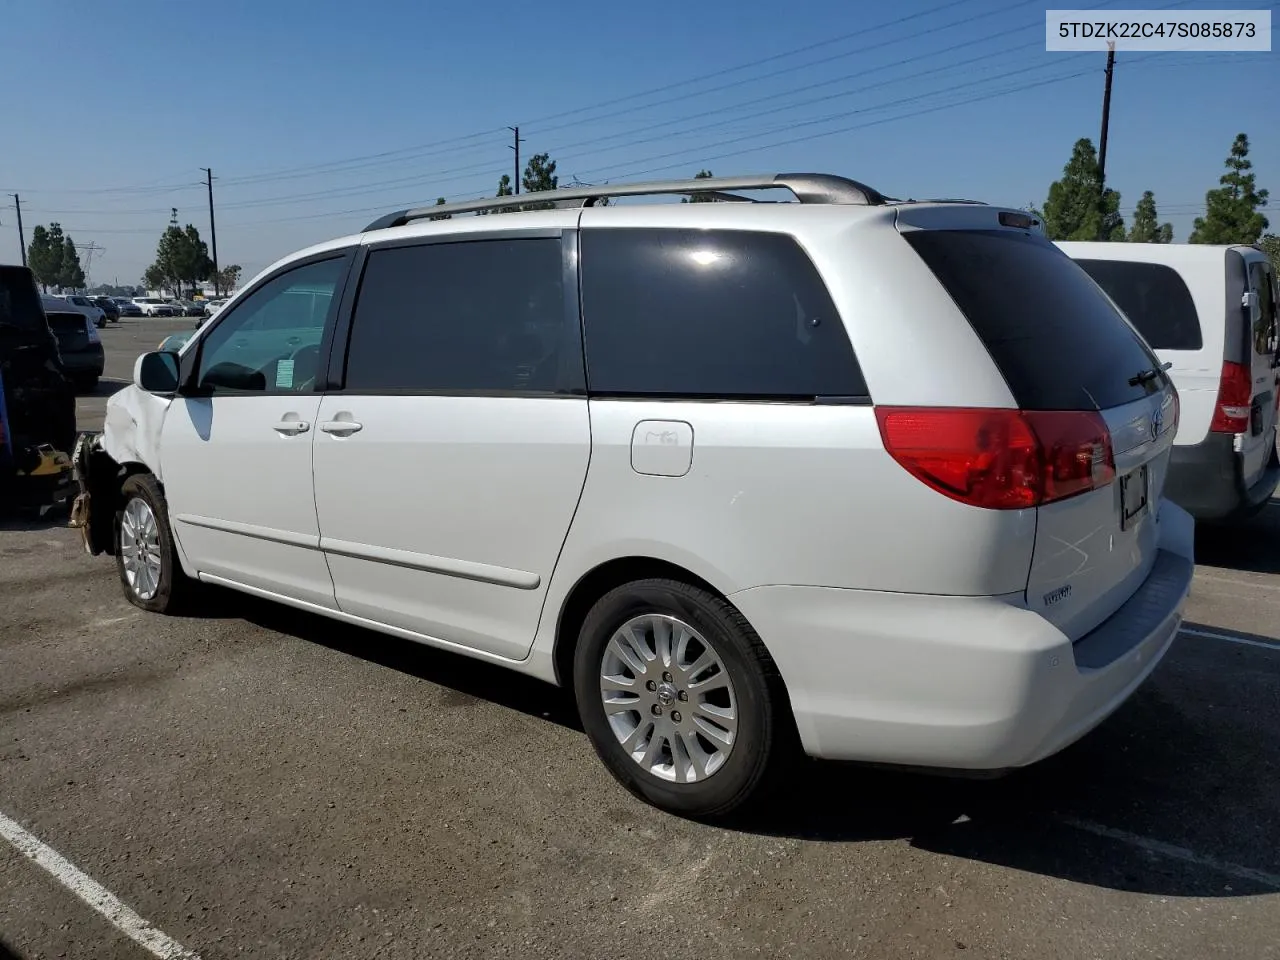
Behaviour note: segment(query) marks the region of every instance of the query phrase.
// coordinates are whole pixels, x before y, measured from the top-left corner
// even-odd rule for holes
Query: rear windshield
[[[21,268],[0,266],[0,326],[31,332],[37,332],[45,328],[44,314],[32,276],[29,271]]]
[[[1177,271],[1163,264],[1091,259],[1075,260],[1112,298],[1154,349],[1197,350],[1204,346],[1197,312],[1189,289]]]
[[[1159,365],[1157,359],[1098,287],[1073,260],[1042,237],[1009,230],[912,230],[903,234],[953,298],[987,348],[1022,410],[1078,410],[1109,409],[1144,397],[1154,386],[1166,383],[1162,374],[1153,384],[1131,379]]]

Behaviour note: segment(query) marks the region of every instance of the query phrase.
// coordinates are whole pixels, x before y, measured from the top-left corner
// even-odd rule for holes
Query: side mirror
[[[141,355],[136,362],[134,373],[134,383],[141,389],[150,393],[161,394],[175,394],[179,385],[179,358],[177,352],[165,351],[154,351]]]

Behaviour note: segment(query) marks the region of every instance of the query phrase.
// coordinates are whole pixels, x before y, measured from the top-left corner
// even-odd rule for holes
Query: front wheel
[[[181,569],[162,491],[154,477],[148,474],[138,474],[127,478],[122,487],[120,505],[115,518],[115,553],[119,575],[126,598],[136,606],[151,612],[176,613],[189,604],[197,586]]]
[[[693,817],[722,817],[743,806],[757,793],[766,775],[789,751],[790,708],[777,670],[754,630],[734,607],[712,593],[679,581],[654,578],[623,585],[603,596],[586,616],[575,653],[574,682],[580,717],[599,757],[621,783],[636,796],[672,812]]]

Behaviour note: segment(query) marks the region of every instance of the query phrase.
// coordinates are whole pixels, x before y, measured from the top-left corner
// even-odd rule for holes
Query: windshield
[[[39,333],[45,327],[44,315],[32,276],[27,269],[16,267],[0,267],[0,326]]]

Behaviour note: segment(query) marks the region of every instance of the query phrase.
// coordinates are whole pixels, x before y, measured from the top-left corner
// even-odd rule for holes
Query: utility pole
[[[27,265],[27,255],[23,227],[19,194],[15,193],[13,195],[17,217],[17,224],[19,235],[22,264],[25,268]]]
[[[212,185],[213,177],[210,168],[202,168],[206,173],[206,182],[208,193],[208,197],[210,221],[210,230],[213,272],[213,278],[215,297],[220,296],[219,273],[216,240],[216,229],[214,211],[214,205]]]
[[[1111,40],[1108,44],[1108,52],[1105,73],[1105,81],[1099,153],[1099,176],[1101,189],[1105,191],[1105,174],[1110,106],[1113,72],[1115,57],[1115,43]]]
[[[514,193],[518,195],[520,191],[520,150],[519,146],[522,141],[519,135],[519,126],[509,126],[506,128],[513,132],[514,141],[511,147],[514,151],[514,174],[513,187]]]

